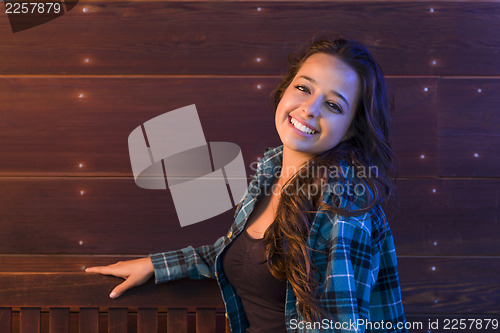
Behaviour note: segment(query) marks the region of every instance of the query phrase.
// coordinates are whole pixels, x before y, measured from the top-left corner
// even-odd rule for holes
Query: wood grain
[[[198,246],[210,244],[226,233],[233,221],[234,210],[230,210],[220,215],[197,224],[181,227],[169,192],[139,189],[132,180],[98,178],[18,179],[0,180],[0,203],[2,232],[0,236],[0,252],[7,254],[114,254],[118,257],[125,254],[134,257],[183,248],[189,245]],[[385,210],[395,238],[399,255],[498,255],[497,239],[500,235],[497,226],[499,215],[499,179],[401,179],[395,182],[395,200],[399,201],[399,206],[394,203]],[[71,264],[72,270],[96,264],[112,264],[96,261],[86,262],[76,258],[75,262],[61,261],[61,265]],[[4,269],[17,264],[7,258],[6,265],[0,264]],[[87,192],[84,196],[80,195],[81,188]]]
[[[428,258],[406,257],[398,260],[400,278],[405,309],[406,313],[457,314],[491,314],[500,315],[500,285],[492,278],[500,273],[500,257],[485,257],[481,258],[475,257],[432,257]]]
[[[40,333],[40,324],[41,320],[40,315],[40,307],[23,307],[20,311],[20,333]]]
[[[79,333],[99,333],[99,308],[79,308]]]
[[[172,332],[187,333],[187,310],[182,308],[169,308],[167,314],[167,331]]]
[[[265,147],[279,145],[268,96],[286,69],[286,56],[318,31],[335,30],[364,42],[381,65],[394,92],[393,145],[399,165],[395,183],[396,201],[390,202],[385,211],[395,237],[404,305],[408,320],[427,322],[449,318],[500,318],[498,238],[500,157],[499,79],[500,9],[499,1],[382,1],[248,2],[164,1],[110,1],[84,0],[64,16],[36,28],[12,35],[7,15],[0,15],[0,35],[2,54],[0,65],[0,226],[0,285],[0,332],[136,332],[204,332],[225,331],[221,324],[223,304],[216,281],[177,281],[157,287],[152,280],[113,301],[107,295],[122,279],[83,273],[84,268],[138,257],[151,253],[213,243],[233,222],[232,210],[204,222],[181,229],[169,191],[149,191],[138,188],[132,178],[127,143],[128,134],[140,124],[160,114],[187,105],[196,104],[207,141],[232,141],[241,147],[249,177]],[[429,332],[428,327],[410,332]]]
[[[88,307],[117,308],[149,308],[168,309],[169,317],[168,322],[176,323],[183,322],[187,325],[187,310],[196,308],[201,309],[211,308],[211,310],[198,310],[197,326],[202,322],[209,327],[214,327],[214,309],[224,308],[218,285],[215,280],[179,280],[156,286],[152,280],[142,286],[132,289],[114,301],[108,297],[109,292],[121,279],[111,277],[84,273],[26,272],[24,273],[0,273],[0,283],[12,287],[0,290],[0,307],[57,307],[84,308]],[[439,314],[461,313],[466,314],[500,314],[498,279],[500,272],[500,257],[426,257],[400,256],[398,262],[403,299],[406,312],[416,314],[421,313],[424,308],[428,313]],[[122,323],[124,318],[118,320],[108,319],[112,322]],[[91,319],[91,324],[95,325],[95,319]],[[112,310],[108,318],[113,318]],[[48,258],[45,264],[50,267]],[[34,313],[39,313],[40,309],[36,309]],[[91,317],[95,318],[95,309]]]
[[[197,333],[216,333],[216,308],[210,309],[204,309],[198,308],[196,312],[196,323]]]
[[[394,235],[397,250],[399,255],[429,255],[440,256],[444,255],[493,256],[498,255],[498,244],[497,240],[500,235],[500,231],[498,227],[500,212],[499,202],[500,190],[500,184],[498,179],[402,179],[395,182],[396,189],[395,200],[399,201],[399,205],[393,203],[386,210],[390,226]]]
[[[108,333],[127,333],[127,322],[128,308],[110,308],[108,311]]]
[[[0,273],[0,281],[8,284],[12,288],[0,290],[0,307],[27,307],[31,306],[58,307],[99,307],[122,308],[173,307],[192,308],[196,306],[204,308],[221,308],[223,305],[218,285],[211,280],[196,281],[182,280],[159,286],[150,281],[140,288],[132,289],[117,299],[113,300],[108,297],[109,293],[121,279],[112,277],[81,273]],[[31,309],[28,315],[34,316]]]
[[[424,2],[314,2],[305,4],[300,2],[281,3],[269,1],[257,4],[252,2],[207,2],[135,1],[131,2],[81,1],[77,7],[62,17],[43,25],[43,34],[36,29],[31,29],[18,34],[12,34],[6,18],[0,19],[0,39],[7,53],[0,65],[0,73],[7,74],[184,74],[276,74],[283,70],[288,53],[319,31],[332,30],[347,34],[367,44],[388,75],[499,75],[499,59],[494,50],[498,44],[499,14],[497,2],[440,2],[432,5]],[[30,45],[28,53],[24,45]]]
[[[138,325],[137,329],[138,333],[158,332],[158,310],[154,308],[142,308],[138,310],[137,314],[138,318]]]
[[[70,328],[69,319],[69,308],[51,308],[49,314],[49,333],[69,333],[69,326]]]
[[[6,308],[0,308],[0,331],[3,332],[11,332],[12,328],[12,309],[8,307]]]
[[[241,78],[84,79],[0,79],[0,108],[4,111],[0,120],[0,140],[9,144],[4,145],[0,157],[0,176],[132,176],[127,137],[133,129],[156,116],[186,105],[196,104],[206,141],[233,142],[241,147],[248,175],[255,173],[257,158],[263,154],[265,148],[281,144],[275,130],[272,108],[269,103],[269,95],[279,78]],[[472,175],[484,177],[498,177],[498,125],[496,109],[500,84],[498,79],[454,79],[394,78],[388,80],[394,93],[395,109],[393,116],[393,145],[399,166],[398,177],[461,176]],[[454,97],[458,90],[460,97]]]
[[[438,136],[437,141],[439,157],[438,168],[440,176],[467,177],[500,177],[500,117],[499,107],[500,103],[500,82],[494,80],[459,79],[455,80],[443,80],[439,82],[439,91],[436,110],[440,110],[437,115],[438,125]]]
[[[266,147],[280,145],[275,129],[273,112],[268,102],[269,92],[275,87],[276,78],[222,78],[214,79],[200,78],[184,79],[174,78],[152,79],[0,79],[0,107],[3,111],[0,121],[0,141],[8,144],[2,146],[0,158],[0,174],[10,176],[31,175],[58,176],[101,176],[105,175],[132,176],[128,146],[128,137],[131,131],[145,122],[163,113],[192,104],[196,105],[206,140],[210,141],[233,142],[241,147],[248,174],[255,172],[255,164],[252,171],[252,162],[262,155]],[[256,132],[260,133],[260,138],[256,139]]]

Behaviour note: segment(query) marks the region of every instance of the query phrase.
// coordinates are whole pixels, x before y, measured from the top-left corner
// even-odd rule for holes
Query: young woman
[[[103,267],[88,268],[87,272],[114,275],[126,279],[111,292],[110,297],[118,297],[129,288],[142,284],[154,275],[156,284],[183,278],[216,278],[220,286],[232,332],[334,331],[339,332],[406,332],[393,238],[380,204],[390,196],[391,188],[388,172],[391,168],[393,155],[389,141],[389,103],[383,73],[365,47],[357,42],[335,35],[315,39],[295,58],[290,57],[289,72],[273,94],[276,128],[283,145],[265,152],[246,194],[235,212],[235,221],[226,235],[218,239],[213,245],[196,248],[190,247]]]

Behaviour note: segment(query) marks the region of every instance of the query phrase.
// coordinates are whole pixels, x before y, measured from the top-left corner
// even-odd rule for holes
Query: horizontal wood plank
[[[185,280],[175,281],[156,286],[152,280],[142,286],[132,289],[114,301],[108,297],[109,291],[121,280],[113,277],[81,273],[56,273],[40,272],[38,273],[0,273],[0,284],[10,287],[0,290],[0,307],[86,307],[139,308],[144,307],[177,308],[224,308],[216,280]],[[421,314],[425,313],[440,314],[500,314],[500,289],[497,282],[500,271],[500,257],[412,257],[400,256],[398,261],[400,278],[405,309],[408,314]]]
[[[139,256],[104,255],[48,255],[37,254],[33,255],[0,255],[0,273],[22,273],[20,272],[30,273],[36,272],[67,273],[83,272],[85,268],[90,267],[108,265],[120,261],[135,259]],[[87,312],[92,314],[95,309],[90,308]]]
[[[386,210],[389,223],[394,235],[397,250],[399,255],[498,255],[498,240],[500,233],[498,226],[500,208],[498,199],[500,194],[500,180],[496,179],[414,179],[402,179],[395,182],[396,190],[394,200]]]
[[[0,141],[8,143],[2,147],[3,153],[0,157],[0,175],[7,176],[125,176],[132,175],[128,147],[128,136],[132,130],[146,121],[166,112],[191,104],[196,104],[206,142],[232,142],[240,146],[249,176],[256,171],[257,158],[262,155],[265,147],[280,145],[274,126],[273,114],[268,97],[278,78],[262,78],[133,79],[0,79],[0,107],[4,112],[0,121]],[[394,79],[388,80],[394,92],[396,108],[393,117],[393,145],[399,167],[398,177],[463,176],[498,177],[499,135],[497,112],[499,79]],[[460,91],[460,97],[455,97],[455,91]],[[259,138],[254,137],[258,128]],[[238,93],[222,93],[233,90]]]
[[[500,274],[500,257],[470,258],[466,257],[434,258],[404,257],[398,259],[398,266],[402,290],[402,294],[406,312],[413,313],[452,314],[452,313],[491,314],[500,315],[500,286],[496,277]]]
[[[0,80],[0,107],[6,111],[0,122],[0,138],[9,144],[4,147],[0,162],[0,175],[57,175],[131,175],[128,138],[131,131],[146,121],[166,112],[188,105],[196,104],[206,141],[224,141],[236,143],[241,147],[248,175],[255,173],[257,157],[261,156],[266,147],[280,145],[274,125],[273,112],[269,102],[269,94],[278,82],[277,78],[262,78],[177,79],[63,79],[10,79]],[[394,116],[394,148],[400,162],[400,176],[436,176],[436,142],[434,103],[436,93],[435,80],[423,79],[395,79],[390,81],[393,87],[397,109]],[[419,158],[423,154],[427,156],[425,160]],[[256,130],[260,136],[256,140]]]
[[[234,220],[234,210],[229,210],[222,214],[197,224],[181,227],[169,190],[155,191],[138,188],[131,179],[86,178],[34,179],[21,179],[14,178],[0,180],[0,204],[2,232],[0,236],[0,254],[88,254],[143,255],[182,248],[189,245],[198,246],[210,244],[225,234]],[[497,227],[499,215],[499,179],[493,179],[401,179],[396,182],[395,200],[399,201],[399,207],[393,203],[386,210],[388,220],[394,234],[399,255],[497,255],[499,231]],[[90,265],[77,259],[72,265],[79,270]]]
[[[499,58],[494,51],[498,45],[499,15],[498,2],[442,2],[429,4],[425,2],[313,2],[309,3],[291,2],[285,5],[281,2],[198,2],[144,1],[114,2],[80,1],[77,7],[66,14],[40,27],[13,34],[5,14],[0,21],[0,39],[7,53],[0,65],[0,73],[5,74],[220,74],[277,74],[283,69],[287,54],[318,31],[333,30],[348,34],[366,43],[388,74],[410,75],[499,75]],[[300,18],[302,25],[295,24]]]
[[[439,84],[436,110],[440,110],[437,114],[438,126],[438,168],[440,176],[475,177],[500,177],[500,114],[499,110],[500,100],[500,81],[492,80],[459,79],[461,80],[440,80]]]
[[[278,81],[274,78],[164,79],[63,79],[0,79],[0,107],[3,111],[0,121],[0,141],[8,144],[2,146],[0,161],[0,174],[17,176],[42,174],[48,176],[81,175],[85,176],[94,175],[132,175],[128,146],[128,136],[133,130],[147,121],[166,112],[195,103],[207,142],[232,142],[240,146],[248,173],[252,172],[252,165],[268,146],[276,146],[280,143],[275,129],[273,112],[269,104],[268,95]],[[255,139],[258,131],[260,138]]]
[[[157,285],[151,280],[139,288],[134,288],[117,299],[112,299],[108,297],[110,291],[119,283],[121,279],[113,277],[82,273],[45,273],[0,273],[0,281],[10,288],[0,290],[0,307],[24,307],[36,304],[40,307],[99,307],[120,308],[173,307],[192,308],[196,307],[211,308],[224,308],[223,303],[217,283],[213,280],[192,281],[188,280],[175,281],[162,285]]]

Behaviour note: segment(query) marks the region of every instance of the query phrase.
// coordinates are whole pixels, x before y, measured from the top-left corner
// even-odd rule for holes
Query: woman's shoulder
[[[385,220],[385,214],[379,202],[372,203],[376,199],[374,196],[373,181],[371,185],[367,178],[372,176],[369,168],[357,168],[342,159],[338,166],[329,167],[330,174],[323,190],[323,202],[328,205],[341,209],[345,213],[340,213],[330,214],[329,223],[348,223],[369,233],[372,233],[373,229],[378,229],[384,226]],[[369,205],[373,207],[368,209]]]

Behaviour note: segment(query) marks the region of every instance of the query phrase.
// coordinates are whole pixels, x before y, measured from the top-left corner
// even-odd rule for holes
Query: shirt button
[[[233,233],[232,231],[229,231],[227,235],[227,238],[230,239],[232,237]]]

